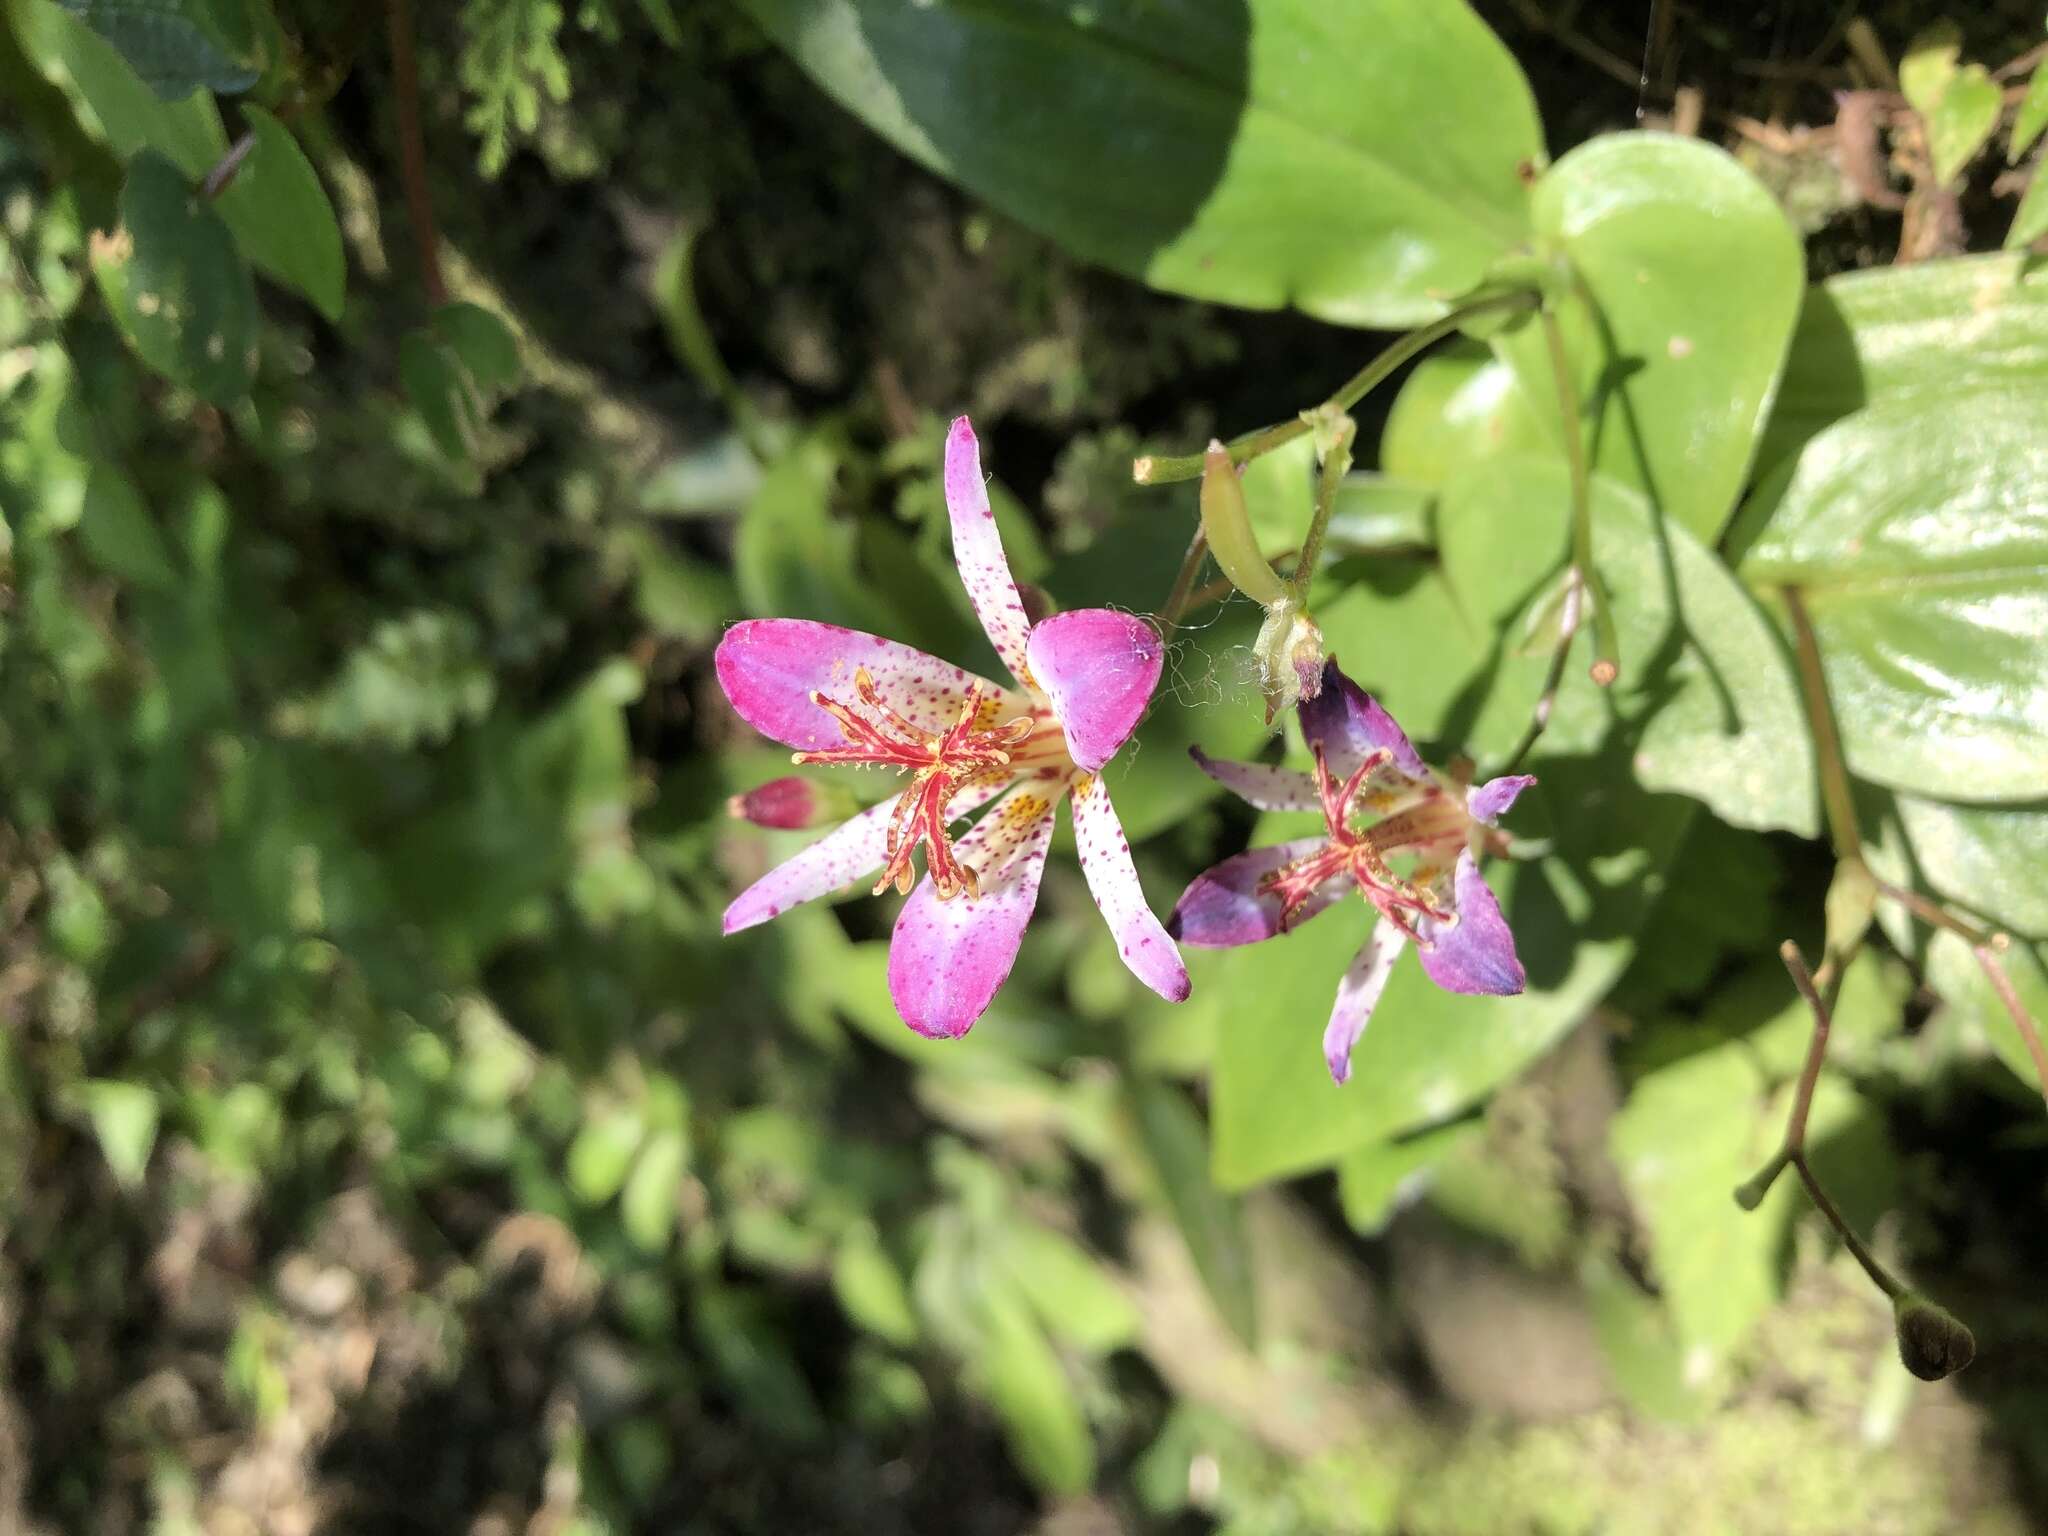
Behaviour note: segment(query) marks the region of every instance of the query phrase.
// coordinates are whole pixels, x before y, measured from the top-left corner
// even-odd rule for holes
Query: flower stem
[[[1306,605],[1309,588],[1334,508],[1338,490],[1352,463],[1352,447],[1356,437],[1356,424],[1347,415],[1342,421],[1321,463],[1315,506],[1294,573],[1292,587],[1297,601]]]
[[[1346,411],[1410,359],[1477,316],[1503,310],[1535,308],[1537,297],[1533,290],[1518,290],[1486,297],[1458,307],[1440,319],[1398,338],[1356,373],[1317,409]],[[1226,446],[1234,463],[1241,465],[1310,432],[1309,413],[1232,438]],[[1172,456],[1142,455],[1133,461],[1133,479],[1140,484],[1160,484],[1196,479],[1204,472],[1204,454]]]
[[[1607,594],[1594,563],[1590,497],[1590,480],[1583,435],[1579,397],[1572,377],[1560,327],[1553,310],[1546,306],[1540,313],[1558,401],[1571,480],[1572,508],[1572,560],[1580,575],[1592,613],[1596,657],[1589,672],[1597,686],[1607,687],[1619,676],[1618,638]]]
[[[2033,1062],[2045,1102],[2048,1102],[2048,1059],[2038,1030],[1990,944],[1975,946],[1973,953],[2008,1012]]]
[[[1794,1101],[1781,1148],[1764,1168],[1736,1191],[1737,1202],[1753,1211],[1785,1166],[1794,1167],[1813,1204],[1879,1290],[1896,1304],[1909,1290],[1875,1256],[1852,1229],[1820,1183],[1805,1157],[1805,1140],[1810,1111],[1831,1028],[1831,1013],[1796,943],[1788,939],[1779,952],[1794,983],[1813,1015],[1814,1028],[1796,1087]],[[1837,979],[1844,967],[1835,966]]]
[[[1198,522],[1169,594],[1157,616],[1165,637],[1170,638],[1192,603],[1195,582],[1207,551],[1206,535],[1203,526]]]
[[[1543,733],[1553,712],[1569,652],[1581,622],[1584,593],[1582,574],[1575,565],[1567,569],[1567,585],[1560,608],[1558,638],[1552,652],[1543,687],[1532,711],[1530,721],[1523,735],[1499,772],[1512,774],[1521,763]]]
[[[429,190],[421,118],[419,89],[410,0],[387,0],[387,32],[394,82],[401,179],[421,265],[423,285],[431,302],[437,307],[447,302],[448,294],[439,259],[439,241]]]
[[[1781,588],[1794,633],[1795,653],[1805,707],[1815,744],[1823,800],[1837,857],[1863,862],[1861,839],[1835,715],[1817,641],[1798,588]]]

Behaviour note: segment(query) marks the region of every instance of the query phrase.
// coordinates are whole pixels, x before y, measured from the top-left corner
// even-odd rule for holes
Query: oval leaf
[[[936,6],[914,0],[744,0],[755,19],[822,87],[892,144],[1075,253],[1170,291],[1259,309],[1289,304],[1337,322],[1394,327],[1433,317],[1527,233],[1527,198],[1517,167],[1542,162],[1540,127],[1527,83],[1511,56],[1462,0],[1382,0],[1368,7],[1311,0],[1110,0],[1072,8],[1022,0]]]
[[[341,236],[332,205],[312,165],[288,129],[264,109],[249,104],[242,109],[255,143],[216,203],[244,254],[263,271],[307,297],[329,321],[339,320],[344,297],[345,265]]]

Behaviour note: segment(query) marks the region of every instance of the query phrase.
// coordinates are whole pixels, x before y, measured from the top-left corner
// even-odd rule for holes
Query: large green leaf
[[[899,148],[1078,254],[1172,291],[1254,308],[1291,304],[1331,320],[1393,327],[1431,317],[1527,234],[1527,195],[1518,170],[1544,158],[1539,123],[1527,84],[1510,55],[1461,0],[1044,0],[743,0],[752,15],[830,94]]]
[[[1807,290],[1775,407],[1766,430],[1758,464],[1769,469],[1832,423],[1867,405],[1907,399],[1939,404],[1963,390],[2048,383],[2048,269],[2029,266],[2015,253],[1889,267],[1834,277]]]
[[[227,147],[217,108],[210,96],[200,92],[170,103],[153,92],[111,42],[49,0],[30,0],[22,6],[19,23],[23,48],[39,70],[80,97],[115,155],[125,161],[142,148],[153,148],[168,156],[192,177],[201,177]]]
[[[340,317],[344,293],[345,269],[341,236],[333,208],[312,166],[288,129],[265,110],[250,104],[242,109],[255,143],[216,203],[247,258],[309,299],[330,322]]]
[[[1959,802],[2036,799],[2048,793],[2048,670],[2042,666],[2042,636],[2048,633],[2048,380],[1934,399],[1908,396],[1872,405],[1830,428],[1758,488],[1732,544],[1746,550],[1740,573],[1758,591],[1800,587],[1817,633],[1851,769],[1873,781]]]
[[[210,7],[201,0],[57,0],[58,4],[104,38],[156,94],[165,101],[177,101],[203,88],[224,92],[244,91],[257,81],[260,72],[232,56],[218,32]]]
[[[1656,520],[1638,495],[1597,474],[1592,483],[1595,560],[1609,590],[1620,641],[1621,679],[1607,691],[1595,688],[1578,662],[1569,663],[1546,736],[1549,749],[1588,750],[1602,740],[1617,716],[1636,740],[1631,769],[1646,788],[1694,795],[1734,825],[1814,833],[1818,815],[1811,743],[1791,667],[1767,620],[1720,560],[1674,522]],[[1514,637],[1566,557],[1569,540],[1569,477],[1557,461],[1504,457],[1485,462],[1454,481],[1438,508],[1439,548],[1446,576],[1474,621]],[[1504,753],[1522,732],[1543,685],[1549,656],[1512,646],[1499,665],[1469,738],[1474,747]]]
[[[1726,153],[1696,140],[1633,132],[1594,139],[1561,159],[1538,185],[1533,207],[1538,237],[1567,257],[1584,290],[1560,306],[1593,440],[1595,467],[1647,492],[1661,511],[1707,542],[1716,538],[1737,505],[1782,368],[1802,294],[1804,259],[1799,238],[1768,191]],[[1553,426],[1559,420],[1551,361],[1540,325],[1530,320],[1497,338],[1529,397]]]
[[[1557,447],[1554,414],[1547,426],[1518,387],[1515,371],[1480,342],[1459,338],[1420,361],[1406,379],[1391,406],[1380,442],[1379,467],[1388,475],[1439,489],[1464,467],[1497,453],[1540,450]]]
[[[1502,998],[1456,996],[1434,988],[1412,957],[1402,957],[1353,1060],[1353,1079],[1342,1088],[1332,1084],[1318,1043],[1341,975],[1364,938],[1373,914],[1360,900],[1346,901],[1287,936],[1241,950],[1188,953],[1195,986],[1221,992],[1223,1023],[1213,1087],[1213,1168],[1220,1183],[1241,1186],[1330,1164],[1353,1147],[1446,1119],[1511,1077],[1560,1038],[1617,978],[1693,809],[1685,799],[1643,794],[1629,782],[1625,758],[1611,750],[1604,756],[1539,754],[1531,766],[1542,782],[1515,811],[1526,826],[1548,812],[1555,851],[1535,863],[1490,865],[1487,875],[1510,922],[1531,983],[1526,995]],[[1273,830],[1254,841],[1277,841],[1291,833]]]
[[[135,156],[120,198],[121,232],[95,249],[94,271],[119,325],[139,355],[152,367],[217,404],[231,404],[246,393],[254,368],[258,331],[258,314],[251,274],[225,224],[172,163],[152,150]]]
[[[1967,806],[1902,794],[1895,796],[1896,813],[1919,884],[1936,894],[1992,919],[2014,933],[2048,939],[2048,802],[2019,806]]]

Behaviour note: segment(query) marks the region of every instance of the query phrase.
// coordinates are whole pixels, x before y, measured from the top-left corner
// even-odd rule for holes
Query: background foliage
[[[1641,6],[840,0],[468,0],[385,32],[353,7],[235,0],[5,0],[0,46],[0,1203],[0,1530],[1642,1532],[2031,1530],[2043,1497],[2040,1107],[2019,1038],[1963,943],[1890,907],[1844,982],[1814,1156],[1853,1223],[1978,1330],[1978,1366],[1938,1388],[1905,1376],[1885,1311],[1787,1182],[1747,1215],[1728,1196],[1775,1146],[1809,1026],[1773,950],[1818,942],[1832,863],[1783,592],[1804,592],[1834,694],[1867,857],[1881,876],[2009,933],[2021,996],[2048,1010],[2048,401],[2037,160],[2048,104],[2038,9],[1988,5],[1943,31],[1906,6],[1689,7]],[[1016,570],[1069,606],[1162,602],[1194,521],[1194,488],[1133,485],[1130,464],[1310,406],[1400,327],[1484,280],[1539,286],[1556,306],[1591,448],[1593,530],[1623,677],[1602,693],[1574,650],[1501,887],[1533,984],[1521,999],[1453,999],[1401,969],[1341,1091],[1314,1044],[1358,929],[1332,917],[1258,950],[1191,957],[1193,1000],[1169,1008],[1125,975],[1070,859],[1056,858],[1015,979],[966,1041],[935,1046],[902,1029],[882,983],[888,907],[857,900],[721,939],[729,895],[805,838],[730,822],[726,797],[789,770],[726,707],[707,663],[728,620],[773,612],[873,628],[968,664],[990,664],[951,570],[936,472],[945,417],[974,411]],[[1572,493],[1540,327],[1455,336],[1371,399],[1312,597],[1331,647],[1440,760],[1506,756],[1543,687]],[[1260,749],[1250,603],[1223,600],[1181,632],[1159,706],[1111,785],[1157,908],[1214,857],[1270,838],[1185,761]],[[1274,555],[1298,544],[1312,485],[1305,438],[1247,473],[1254,524]]]

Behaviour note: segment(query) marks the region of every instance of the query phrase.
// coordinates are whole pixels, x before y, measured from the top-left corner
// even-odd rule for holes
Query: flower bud
[[[1266,718],[1269,725],[1277,714],[1320,695],[1325,662],[1324,637],[1313,617],[1290,597],[1272,604],[1253,647],[1266,700]]]
[[[824,796],[812,782],[800,776],[791,775],[779,778],[729,798],[726,809],[732,817],[766,829],[799,830],[819,825],[831,817]]]
[[[1212,440],[1206,453],[1200,495],[1202,525],[1210,553],[1226,576],[1239,591],[1270,610],[1289,599],[1288,590],[1260,551],[1251,524],[1239,470],[1223,443]]]
[[[1895,1301],[1895,1332],[1902,1361],[1915,1376],[1926,1381],[1938,1381],[1967,1367],[1974,1360],[1975,1344],[1971,1331],[1947,1310],[1911,1292]]]

